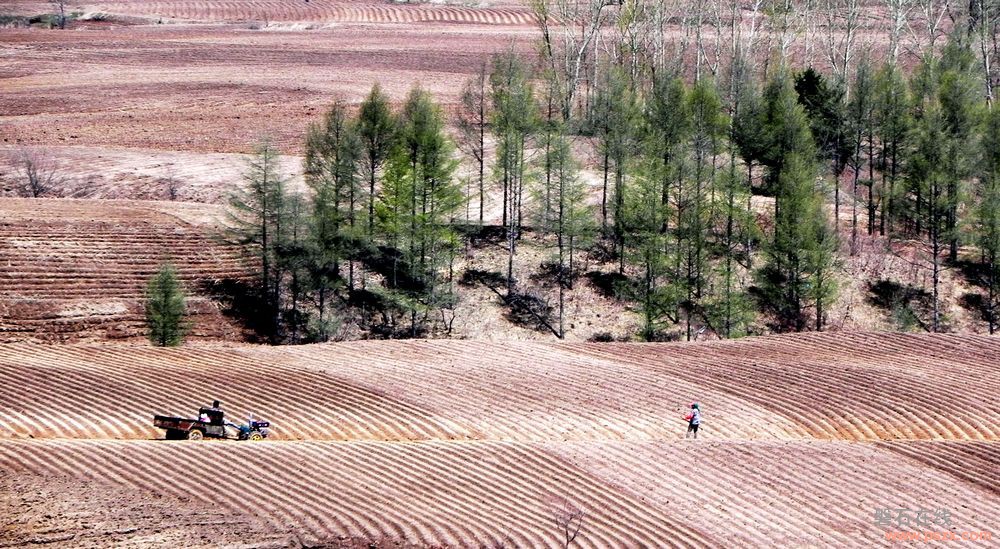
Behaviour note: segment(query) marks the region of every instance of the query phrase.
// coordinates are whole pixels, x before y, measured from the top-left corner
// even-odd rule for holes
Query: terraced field
[[[104,0],[94,3],[94,8],[105,13],[141,16],[152,16],[191,21],[236,21],[259,20],[287,22],[388,23],[409,23],[430,22],[467,23],[497,25],[529,25],[534,23],[530,10],[525,7],[496,8],[492,7],[469,7],[459,2],[435,4],[431,3],[382,3],[369,1],[317,0],[293,2],[286,0],[264,0],[208,2],[201,0],[164,0],[138,3],[133,0]]]
[[[1000,425],[999,341],[985,337],[872,334],[818,334],[696,344],[549,344],[524,342],[412,341],[366,342],[283,348],[201,345],[169,350],[141,347],[20,344],[0,347],[0,450],[0,515],[9,517],[0,542],[79,545],[320,544],[354,546],[362,540],[430,546],[563,547],[566,536],[559,517],[580,516],[583,524],[571,547],[888,546],[885,527],[874,520],[876,509],[948,510],[951,522],[932,529],[997,534],[999,512]],[[217,397],[231,416],[253,413],[274,422],[273,440],[262,443],[154,441],[161,435],[148,426],[153,413],[186,414]],[[684,441],[680,412],[692,398],[703,402],[705,423],[699,441]]]
[[[190,297],[188,305],[194,324],[193,336],[216,339],[235,336],[237,329],[222,315],[211,291],[215,283],[246,278],[246,267],[241,258],[215,240],[211,229],[220,210],[214,206],[149,202],[0,199],[0,341],[72,341],[94,339],[137,339],[144,334],[143,294],[148,280],[165,261],[175,265]]]
[[[346,23],[412,23],[433,22],[499,25],[531,25],[535,22],[527,5],[516,2],[492,2],[477,7],[461,2],[379,2],[371,0],[256,0],[230,1],[202,0],[162,0],[138,2],[134,0],[98,0],[73,4],[85,12],[97,12],[110,15],[124,15],[146,18],[196,22],[225,22],[248,21],[279,22]],[[48,8],[43,1],[35,0],[10,0],[20,13],[44,13]]]

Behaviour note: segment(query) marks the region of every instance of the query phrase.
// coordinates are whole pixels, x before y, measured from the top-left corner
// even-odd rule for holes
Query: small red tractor
[[[205,438],[227,439],[259,441],[268,437],[270,424],[266,421],[257,421],[251,416],[247,424],[239,425],[226,421],[224,412],[216,400],[211,408],[204,407],[199,409],[199,419],[192,419],[159,415],[155,415],[153,423],[156,428],[166,429],[166,440],[201,440]]]

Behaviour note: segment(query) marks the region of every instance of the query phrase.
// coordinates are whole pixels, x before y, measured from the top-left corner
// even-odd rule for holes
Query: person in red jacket
[[[689,438],[693,436],[693,438],[697,439],[697,435],[701,420],[701,415],[700,408],[697,402],[693,402],[691,405],[691,410],[683,418],[688,421],[688,429],[685,438]]]

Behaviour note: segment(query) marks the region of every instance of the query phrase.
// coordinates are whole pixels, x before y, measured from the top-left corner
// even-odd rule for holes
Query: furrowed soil
[[[280,348],[233,344],[249,334],[225,306],[255,267],[221,239],[226,195],[239,183],[255,142],[267,135],[282,150],[280,173],[300,189],[303,130],[338,99],[356,107],[376,81],[397,105],[417,83],[451,111],[465,81],[498,51],[533,52],[537,30],[523,1],[406,3],[338,0],[90,0],[69,4],[73,17],[67,29],[0,27],[0,159],[34,147],[58,169],[57,184],[44,199],[29,199],[8,160],[0,163],[0,547],[735,547],[892,547],[875,513],[887,509],[949,513],[949,522],[918,529],[1000,535],[1000,390],[997,339],[970,335],[820,334],[692,344],[559,344],[524,341],[373,341]],[[177,265],[189,296],[192,343],[180,349],[144,348],[142,301],[146,280],[167,261]],[[268,442],[168,441],[151,425],[153,414],[190,416],[213,399],[221,399],[230,418],[262,417],[274,423]],[[601,297],[596,284],[581,282],[567,297],[571,340],[634,331],[634,320],[623,303]],[[552,337],[536,330],[510,326],[488,288],[464,288],[455,338],[534,340]],[[876,326],[863,283],[902,269],[898,264],[853,261],[844,303],[831,311],[845,329]],[[515,275],[528,280],[552,252],[541,243],[522,246]],[[493,269],[504,251],[488,243],[469,252],[461,268]],[[683,413],[692,399],[702,402],[705,418],[698,441],[684,439]],[[7,0],[0,15],[37,16],[54,8],[41,0]],[[499,218],[499,205],[486,203],[487,223]],[[596,197],[600,183],[590,170],[584,174]],[[962,546],[995,546],[993,539],[962,542]],[[588,143],[574,145],[591,165]],[[945,281],[946,302],[958,295]]]
[[[875,522],[877,509],[948,510],[949,524],[924,529],[996,533],[1000,509],[996,470],[1000,467],[999,344],[988,336],[914,336],[872,333],[782,336],[693,344],[567,344],[442,341],[361,342],[277,348],[204,344],[172,349],[87,345],[0,345],[0,442],[1,544],[168,546],[356,546],[369,540],[380,546],[561,547],[566,537],[558,519],[578,511],[584,519],[573,547],[890,546],[884,532],[899,528]],[[151,425],[152,414],[188,415],[217,397],[231,418],[264,417],[274,424],[268,442],[166,441]],[[682,413],[692,399],[702,403],[704,423],[698,440],[685,440]]]

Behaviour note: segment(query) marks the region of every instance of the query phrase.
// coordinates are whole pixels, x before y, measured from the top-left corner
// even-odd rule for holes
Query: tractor
[[[225,421],[225,413],[220,407],[219,401],[215,401],[212,407],[203,407],[199,409],[198,419],[193,419],[169,416],[155,415],[153,423],[156,428],[166,429],[166,440],[200,440],[207,438],[259,441],[268,437],[270,424],[266,421],[256,421],[251,414],[246,424],[239,425]]]

